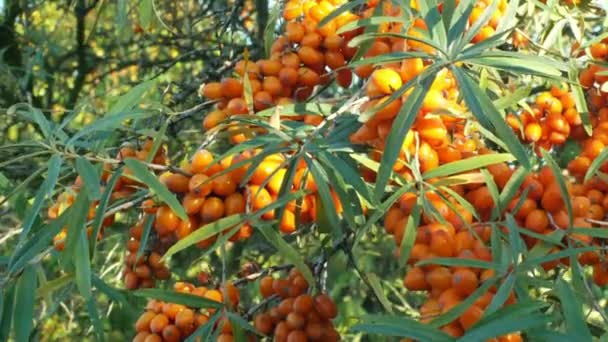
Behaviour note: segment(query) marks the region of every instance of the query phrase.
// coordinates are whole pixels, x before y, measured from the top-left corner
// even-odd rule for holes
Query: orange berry
[[[477,288],[478,284],[478,280],[476,274],[471,270],[462,268],[455,271],[452,275],[452,286],[456,292],[462,296],[467,296],[474,292]]]

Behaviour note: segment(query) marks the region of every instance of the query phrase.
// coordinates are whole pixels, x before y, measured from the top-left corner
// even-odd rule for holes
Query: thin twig
[[[269,297],[268,297],[256,305],[250,308],[242,317],[246,320],[250,320],[256,312],[268,305],[271,302],[279,298],[278,294],[274,294]]]
[[[295,266],[292,264],[282,264],[284,265],[271,266],[261,271],[250,274],[236,280],[232,282],[233,285],[238,286],[257,279],[272,273],[285,270],[289,270]]]

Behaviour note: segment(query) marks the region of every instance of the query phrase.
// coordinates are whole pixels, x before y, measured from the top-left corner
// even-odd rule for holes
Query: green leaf
[[[513,92],[505,96],[500,97],[493,102],[495,106],[499,110],[503,110],[508,108],[515,107],[517,103],[529,97],[532,89],[532,87],[522,87],[518,88]]]
[[[432,320],[430,324],[431,326],[438,327],[449,323],[453,321],[458,319],[470,306],[491,288],[497,281],[496,277],[494,277],[489,279],[483,283],[471,294],[467,297],[461,302],[448,311],[442,314],[438,317]]]
[[[8,268],[10,274],[16,274],[27,264],[32,262],[38,258],[38,254],[42,252],[43,250],[48,249],[53,237],[61,231],[73,209],[69,207],[63,214],[48,225],[44,227],[24,243],[23,246],[18,246],[12,257]]]
[[[64,250],[61,255],[62,260],[70,260],[74,257],[74,253],[82,232],[86,232],[86,226],[87,218],[90,202],[85,193],[81,192],[77,194],[77,195],[71,207],[70,216],[67,225],[67,234],[65,238],[64,245],[65,245]]]
[[[532,258],[528,258],[527,260],[520,264],[519,269],[523,270],[535,268],[544,263],[572,256],[581,253],[589,251],[596,251],[598,247],[592,246],[588,247],[572,248],[553,253],[540,257]]]
[[[608,239],[608,228],[573,228],[569,231],[573,233],[587,235],[595,238],[604,239]]]
[[[448,176],[485,167],[491,165],[514,160],[515,159],[513,155],[509,153],[497,153],[495,154],[488,154],[476,156],[448,163],[428,171],[423,174],[423,178],[426,179]]]
[[[211,316],[207,322],[201,326],[184,341],[186,342],[209,341],[214,341],[217,337],[212,335],[213,330],[216,325],[222,314],[221,312],[217,312]],[[216,328],[217,332],[220,330]]]
[[[91,281],[91,265],[90,265],[88,240],[86,235],[86,231],[81,231],[79,235],[73,257],[75,268],[75,276],[76,284],[81,295],[87,300],[92,298]]]
[[[33,326],[34,316],[35,294],[37,283],[37,277],[35,269],[32,264],[24,269],[16,284],[15,304],[13,315],[13,322],[16,341],[29,341]]]
[[[97,337],[98,341],[105,341],[103,322],[100,319],[96,303],[94,297],[89,297],[86,301],[87,310],[90,318],[93,324],[94,329],[93,330]],[[83,240],[86,241],[86,239]]]
[[[473,327],[464,334],[458,341],[480,341],[518,331],[525,331],[529,329],[542,326],[551,322],[553,318],[547,314],[535,313],[529,313],[538,310],[538,306],[533,303],[527,302],[520,302],[501,309],[489,316],[483,318]]]
[[[131,89],[126,93],[119,97],[116,101],[108,111],[107,116],[111,116],[131,111],[139,105],[145,94],[149,90],[156,84],[156,80],[152,79],[141,83]]]
[[[152,162],[163,142],[163,139],[170,122],[170,120],[165,120],[164,122],[156,134],[153,140],[153,144],[149,152],[148,153],[145,161],[148,163],[152,163]]]
[[[98,291],[103,293],[110,299],[114,302],[118,303],[123,306],[128,305],[125,297],[121,291],[112,287],[107,284],[100,278],[96,274],[92,274],[92,283]]]
[[[380,303],[387,312],[392,313],[393,311],[391,305],[384,292],[382,286],[378,277],[375,273],[367,273],[366,275],[369,281],[369,283],[376,297],[379,299]]]
[[[9,341],[9,337],[12,325],[14,305],[15,301],[15,296],[16,292],[15,287],[11,285],[2,289],[2,297],[0,297],[2,304],[0,307],[2,309],[0,317],[0,341]]]
[[[493,313],[500,308],[501,308],[508,298],[512,291],[515,283],[516,277],[514,273],[510,273],[503,282],[498,289],[492,300],[485,310],[486,315]]]
[[[153,0],[142,0],[139,4],[139,22],[142,28],[147,28],[151,23],[154,18],[154,7]]]
[[[479,17],[476,22],[471,25],[466,31],[460,31],[464,33],[463,34],[460,40],[454,45],[452,50],[450,51],[452,56],[455,56],[461,52],[464,46],[470,42],[476,36],[483,26],[485,26],[495,12],[497,8],[499,1],[493,1],[484,11]]]
[[[143,183],[160,198],[160,200],[167,204],[176,215],[182,220],[187,221],[188,217],[184,209],[173,193],[168,190],[166,186],[162,184],[154,174],[149,171],[145,165],[136,159],[132,158],[127,158],[124,162],[127,167],[132,171],[134,176]]]
[[[353,332],[358,332],[368,334],[372,334],[397,337],[410,338],[421,341],[446,342],[454,341],[454,339],[445,333],[426,324],[421,323],[413,319],[403,316],[376,315],[370,316],[362,316],[360,320],[367,323],[359,323],[353,326],[350,330]]]
[[[576,337],[576,340],[583,341],[592,341],[592,336],[587,326],[582,304],[579,301],[575,292],[563,278],[557,281],[555,289],[559,298],[563,315],[565,320],[566,328],[566,333]]]
[[[448,41],[450,45],[454,42],[457,38],[462,36],[469,22],[469,18],[471,13],[474,8],[474,5],[471,0],[464,0],[459,2],[459,5],[456,7],[455,12],[450,22],[451,26],[448,30]]]
[[[373,44],[373,40],[369,39],[365,41],[362,41],[358,49],[355,54],[351,60],[351,62],[357,61],[366,54]],[[366,25],[363,34],[360,36],[371,35],[378,31],[379,25],[373,24]],[[379,16],[383,14],[383,6],[377,6],[373,10],[372,17]],[[347,44],[353,47],[357,45],[357,41],[353,42],[353,40],[358,38],[359,36],[354,38]]]
[[[443,21],[443,18],[439,12],[437,6],[432,6],[426,14],[424,18],[430,37],[434,42],[441,47],[443,52],[447,47],[447,35],[446,28]]]
[[[409,259],[410,253],[414,245],[416,238],[416,232],[420,221],[421,211],[420,205],[417,203],[412,209],[407,221],[406,225],[400,246],[399,261],[400,267],[404,267]]]
[[[65,274],[41,285],[37,290],[37,295],[36,293],[37,298],[43,298],[49,296],[58,290],[73,282],[75,277],[75,274]]]
[[[585,94],[580,84],[578,74],[579,67],[575,64],[571,62],[571,67],[568,73],[568,76],[575,101],[576,109],[579,114],[580,114],[585,131],[589,137],[592,133],[592,124],[591,122]]]
[[[301,255],[290,245],[282,237],[272,226],[263,226],[258,229],[265,238],[266,241],[276,248],[280,255],[286,260],[294,265],[302,274],[309,284],[314,284],[315,282],[314,278],[309,268],[305,263]]]
[[[133,292],[134,295],[138,297],[151,298],[172,303],[184,305],[195,308],[218,309],[223,307],[223,303],[217,302],[209,299],[194,295],[176,292],[176,291],[152,288],[150,289],[140,289]]]
[[[48,196],[52,196],[52,192],[57,181],[62,163],[62,159],[60,155],[53,155],[49,161],[48,172],[47,177],[39,189],[34,200],[34,202],[23,223],[22,230],[19,237],[19,244],[21,245],[25,240],[34,223],[37,218],[46,197]]]
[[[233,327],[237,326],[244,330],[251,332],[251,333],[260,334],[254,327],[241,316],[232,312],[227,312],[228,317],[231,322],[233,323]]]
[[[500,139],[504,142],[513,156],[528,170],[531,166],[527,153],[516,136],[495,107],[490,99],[485,92],[481,90],[471,77],[465,74],[460,68],[452,67],[453,72],[461,89],[464,98],[467,105],[470,109],[474,116],[478,118],[480,122],[489,121]]]
[[[558,185],[563,201],[565,204],[569,219],[569,225],[572,226],[574,217],[572,205],[565,180],[558,165],[549,153],[545,150],[541,148],[541,153],[545,162],[549,167]]]
[[[553,65],[555,62],[545,57],[526,55],[514,52],[488,52],[472,58],[463,57],[461,61],[472,64],[489,67],[517,74],[535,75],[542,77],[554,79],[561,79],[561,70]]]
[[[128,1],[126,0],[117,0],[116,21],[118,29],[118,31],[122,32],[127,26],[128,24]]]
[[[607,161],[608,157],[608,149],[603,149],[600,154],[596,157],[590,165],[584,177],[584,182],[586,182],[591,179],[604,163]]]
[[[513,173],[503,188],[499,196],[499,203],[501,208],[507,208],[512,199],[517,195],[520,187],[528,173],[526,169],[522,167],[518,167]]]
[[[361,27],[366,27],[370,25],[378,25],[388,23],[401,23],[405,27],[409,27],[411,20],[408,18],[403,18],[392,16],[374,16],[367,18],[363,18],[356,20],[350,22],[339,28],[336,32],[336,34],[340,34],[351,31],[355,30]],[[362,0],[347,2],[344,6],[351,5],[357,2],[361,2]],[[333,14],[337,12],[332,12]]]
[[[353,165],[357,165],[354,162],[350,164],[342,158],[347,158],[352,161],[348,156],[336,156],[321,150],[320,155],[325,161],[326,166],[332,165],[336,170],[338,175],[342,177],[346,183],[353,187],[358,194],[363,197],[363,199],[369,203],[376,204],[379,203],[373,199],[369,188],[361,176],[359,170]]]
[[[421,80],[421,84],[415,87],[404,103],[393,123],[392,127],[386,140],[385,147],[376,179],[375,194],[376,200],[380,200],[384,194],[386,186],[392,173],[393,166],[398,158],[406,135],[416,118],[424,100],[425,96],[435,77],[427,75],[427,77]]]
[[[365,4],[367,0],[351,0],[353,1],[348,1],[339,7],[335,9],[320,21],[317,27],[321,28],[342,14],[352,10],[361,5]]]
[[[496,32],[501,32],[510,28],[511,27],[515,26],[516,20],[517,10],[519,6],[520,0],[509,0],[507,10],[503,14],[496,28]]]
[[[167,250],[162,259],[166,259],[175,254],[199,242],[216,235],[243,222],[246,216],[242,214],[235,214],[220,219],[216,221],[207,224],[195,230],[190,234],[184,238],[178,241]]]
[[[329,226],[324,225],[324,227],[318,226],[328,230],[324,233],[331,233],[335,238],[339,238],[342,234],[339,216],[338,218],[336,207],[328,185],[329,183],[318,161],[312,159],[304,155],[307,166],[318,189],[318,198],[321,200],[317,203],[322,205],[322,209],[319,213]]]
[[[493,263],[481,260],[475,259],[458,258],[444,257],[438,257],[436,258],[431,258],[422,260],[416,263],[417,266],[428,265],[435,265],[452,266],[465,267],[487,269],[493,269],[497,266]]]
[[[145,250],[150,233],[154,222],[154,216],[152,215],[146,215],[143,225],[143,230],[136,256],[136,260],[138,260]]]
[[[268,21],[264,30],[264,49],[266,57],[270,58],[272,44],[275,40],[275,30],[276,24],[280,16],[280,6],[272,6],[272,10]]]
[[[123,121],[147,118],[158,114],[148,111],[136,110],[138,111],[133,111],[123,112],[105,116],[78,130],[66,143],[67,147],[73,145],[78,139],[94,132],[110,130],[115,129],[121,125]]]
[[[103,222],[105,213],[111,198],[114,188],[121,177],[123,170],[122,166],[113,172],[111,176],[106,185],[106,187],[98,203],[93,221],[91,225],[92,231],[89,244],[91,247],[90,253],[92,258],[95,254],[95,248],[97,241],[97,237],[101,229]]]
[[[11,106],[6,110],[6,114],[10,116],[18,114],[24,117],[38,126],[43,136],[48,139],[51,135],[51,124],[40,110],[40,109],[34,107],[27,103],[18,103]]]
[[[101,194],[100,187],[100,178],[98,173],[94,166],[87,160],[85,158],[78,156],[75,163],[76,165],[76,169],[82,180],[82,185],[87,192],[88,197],[92,200],[96,200],[100,198]]]

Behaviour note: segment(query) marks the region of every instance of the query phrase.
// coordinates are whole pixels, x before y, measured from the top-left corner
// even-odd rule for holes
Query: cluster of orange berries
[[[485,281],[495,276],[494,270],[468,267],[447,267],[428,262],[436,257],[470,259],[491,262],[493,258],[489,244],[492,234],[492,227],[487,223],[497,205],[493,200],[488,186],[480,183],[453,186],[452,190],[467,200],[475,208],[476,213],[469,212],[447,193],[441,194],[430,192],[425,193],[425,198],[433,208],[446,222],[441,223],[429,213],[423,212],[420,226],[416,228],[416,238],[408,259],[409,268],[404,279],[405,288],[414,291],[427,291],[430,295],[420,309],[422,322],[430,322],[433,318],[448,311],[472,293]],[[603,220],[608,206],[608,199],[600,189],[608,190],[608,184],[595,179],[583,185],[567,182],[568,196],[564,199],[554,174],[549,167],[545,167],[525,177],[514,197],[501,214],[511,213],[518,226],[534,233],[547,236],[563,229],[565,245],[582,247],[599,245],[602,241],[589,235],[571,231],[569,227],[592,228],[591,220]],[[406,193],[400,199],[398,204],[392,207],[386,215],[384,223],[386,231],[394,236],[397,246],[401,244],[408,219],[417,200],[416,193]],[[485,309],[495,295],[496,286],[484,294],[454,322],[442,327],[445,332],[454,336],[460,336],[481,318]],[[593,265],[594,281],[600,286],[608,285],[608,268],[598,251],[588,251],[577,255],[581,265]],[[503,190],[514,174],[514,170],[504,163],[489,166],[488,169],[498,189]],[[569,258],[563,258],[546,262],[541,265],[547,272],[561,264],[569,266]],[[529,249],[544,241],[530,235],[520,234]],[[565,201],[570,201],[573,211],[573,224],[569,222]],[[549,254],[560,252],[557,246],[550,249]],[[514,303],[515,299],[512,293],[506,304]],[[421,266],[416,265],[420,260],[428,263]],[[498,228],[508,233],[507,229],[499,224]],[[480,221],[474,222],[474,217],[478,217]]]
[[[343,68],[348,60],[354,55],[355,50],[347,46],[348,41],[354,36],[353,32],[338,35],[335,31],[347,23],[357,19],[357,16],[349,12],[344,13],[322,27],[317,27],[320,21],[344,1],[323,1],[288,2],[285,8],[284,17],[287,21],[285,34],[278,37],[272,45],[269,58],[257,61],[241,60],[236,63],[235,71],[239,78],[229,77],[219,82],[206,83],[201,90],[203,96],[212,100],[217,100],[216,109],[205,117],[202,127],[207,130],[213,128],[230,116],[248,114],[250,107],[256,112],[278,105],[302,101],[310,97],[316,86],[328,84],[334,72],[338,84],[347,88],[353,79],[350,69]],[[306,115],[304,121],[313,125],[319,122],[320,117],[316,115]],[[251,103],[247,103],[245,92],[245,78],[247,78],[251,91]],[[234,143],[242,141],[239,137]]]
[[[136,334],[132,342],[174,342],[183,341],[187,338],[199,327],[207,323],[210,316],[215,313],[215,309],[195,309],[180,304],[151,300],[147,304],[145,312],[141,314],[135,324]],[[176,292],[199,296],[220,303],[224,303],[232,307],[238,306],[240,295],[238,290],[232,283],[227,283],[218,290],[204,287],[197,287],[191,284],[183,282],[178,282],[173,286]],[[231,323],[225,315],[217,321],[215,328],[222,329],[215,342],[233,342]]]
[[[582,125],[582,119],[576,108],[575,98],[573,93],[568,91],[567,87],[553,86],[550,91],[546,91],[542,92],[536,97],[536,101],[530,106],[530,110],[523,111],[519,116],[512,113],[508,114],[506,119],[511,128],[525,141],[535,143],[536,152],[540,154],[540,149],[550,150],[554,146],[563,145],[571,135],[576,135],[585,134]]]
[[[445,114],[446,109],[457,111],[462,110],[462,104],[458,102],[458,90],[453,76],[446,70],[441,70],[432,85],[424,100],[420,111],[412,127],[406,135],[400,153],[400,157],[393,167],[393,171],[409,180],[413,179],[412,172],[409,162],[415,157],[419,162],[420,171],[425,172],[435,168],[441,164],[457,160],[476,151],[477,145],[475,141],[465,136],[464,127],[465,119]],[[371,158],[379,162],[382,157],[382,152],[394,120],[400,110],[405,99],[397,98],[390,102],[390,96],[407,81],[423,71],[424,65],[421,59],[404,60],[399,68],[388,67],[375,70],[371,75],[366,91],[371,100],[363,105],[363,110],[370,110],[374,115],[360,127],[350,138],[351,142],[357,144],[366,144],[374,148],[370,153]],[[373,180],[373,174],[365,177],[369,180]]]
[[[255,328],[265,335],[274,335],[274,341],[281,342],[300,342],[313,341],[334,342],[340,340],[340,336],[333,326],[331,320],[337,316],[337,307],[331,298],[325,294],[319,294],[314,297],[307,293],[308,283],[298,270],[292,268],[287,279],[274,279],[270,276],[263,277],[260,281],[260,292],[265,299],[274,296],[281,298],[281,302],[266,312],[258,314],[254,319]]]
[[[230,215],[245,213],[246,209],[245,189],[238,188],[247,169],[236,169],[230,172],[224,171],[240,159],[236,157],[229,157],[218,162],[208,150],[199,150],[193,156],[191,162],[180,169],[186,174],[166,172],[160,176],[160,181],[165,184],[170,191],[180,196],[182,205],[188,217],[187,221],[181,220],[167,205],[162,205],[156,210],[154,228],[159,236],[173,236],[179,240],[184,238],[203,225],[213,222]],[[245,225],[231,237],[231,241],[247,239],[252,233],[252,229],[249,225]],[[209,246],[215,241],[215,237],[199,242],[199,247],[204,248]]]
[[[127,243],[127,252],[125,257],[124,278],[125,287],[129,290],[133,290],[139,288],[150,288],[156,286],[156,280],[168,280],[172,274],[163,261],[161,261],[163,253],[171,241],[156,240],[151,246],[151,251],[145,251],[138,259],[137,254],[139,250],[144,227],[144,221],[142,220],[130,229],[130,238]]]

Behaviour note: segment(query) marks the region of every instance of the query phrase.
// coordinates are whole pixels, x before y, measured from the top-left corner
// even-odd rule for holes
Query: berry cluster
[[[340,340],[340,336],[333,326],[331,320],[337,316],[337,307],[331,298],[325,294],[319,294],[314,297],[306,293],[308,289],[308,284],[304,278],[296,269],[292,269],[287,279],[277,279],[267,276],[260,280],[260,292],[265,299],[276,295],[282,300],[278,304],[266,312],[258,314],[254,319],[255,329],[266,335],[273,335],[276,342],[297,342],[316,341],[331,342]]]
[[[150,300],[146,307],[146,311],[141,314],[134,326],[137,332],[132,342],[174,342],[183,341],[199,327],[207,323],[211,314],[215,313],[215,309],[198,310],[184,305],[154,300]],[[204,287],[196,287],[190,283],[179,282],[174,285],[175,291],[202,297],[220,303],[225,303],[233,308],[239,304],[240,297],[238,289],[229,282],[219,289],[208,289]],[[222,330],[215,342],[224,342],[233,341],[231,323],[224,315],[217,323],[217,328]]]

